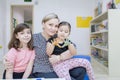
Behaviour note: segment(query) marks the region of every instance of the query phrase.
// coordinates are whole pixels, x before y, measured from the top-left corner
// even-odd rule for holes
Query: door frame
[[[25,7],[32,7],[32,27],[31,25],[32,29],[31,27],[33,33],[34,29],[33,31],[34,27],[33,24],[34,26],[34,5],[30,4],[29,5],[27,4],[13,4],[15,5],[11,5],[10,8],[10,36],[12,36],[13,30],[13,8],[16,7],[22,7],[20,6]]]

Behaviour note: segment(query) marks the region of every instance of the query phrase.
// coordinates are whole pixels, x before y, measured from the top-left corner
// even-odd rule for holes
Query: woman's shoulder
[[[34,40],[38,39],[41,33],[35,33],[34,35],[33,33],[33,38]]]
[[[33,34],[33,38],[34,37],[41,35],[41,33],[37,33]]]
[[[41,33],[37,33],[33,35],[33,46],[37,46],[37,47],[41,45],[43,42],[41,42],[45,39],[44,38]]]
[[[33,39],[37,39],[42,37],[42,34],[40,33],[36,33],[34,34],[33,35]]]

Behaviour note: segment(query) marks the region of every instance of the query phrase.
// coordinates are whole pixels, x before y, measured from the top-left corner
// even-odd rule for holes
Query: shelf
[[[92,62],[96,64],[97,66],[98,64],[98,67],[102,68],[102,70],[106,71],[108,74],[108,66],[104,65],[104,63],[107,64],[105,63],[109,64],[105,61],[103,61],[96,57],[92,56],[91,57]]]
[[[107,71],[108,71],[109,76],[115,77],[120,76],[120,70],[117,69],[120,67],[120,62],[119,64],[120,58],[119,60],[120,53],[119,55],[120,50],[119,47],[120,47],[119,43],[120,45],[120,35],[119,37],[120,31],[119,32],[120,28],[120,9],[110,9],[104,13],[101,14],[96,17],[91,21],[90,41],[91,47],[90,45],[91,49],[91,55],[93,59],[93,60],[98,66],[98,67],[100,66]],[[102,29],[100,26],[100,24],[104,24],[105,25],[105,29]]]
[[[91,22],[92,23],[98,23],[108,18],[108,14],[107,16],[108,12],[107,11],[103,13],[94,18]]]
[[[108,49],[103,46],[98,46],[92,45],[90,46],[101,50],[108,51]]]
[[[97,34],[104,33],[108,33],[108,30],[99,30],[101,31],[91,32],[91,34]]]

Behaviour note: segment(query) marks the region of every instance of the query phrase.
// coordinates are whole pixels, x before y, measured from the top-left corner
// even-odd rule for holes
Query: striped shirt
[[[33,73],[38,72],[45,73],[49,72],[53,72],[53,68],[49,61],[49,58],[46,52],[46,46],[47,42],[45,38],[43,37],[41,33],[37,33],[39,34],[35,34],[33,35],[33,39],[34,45],[33,43],[34,47],[36,56],[35,57],[34,65],[33,69]]]

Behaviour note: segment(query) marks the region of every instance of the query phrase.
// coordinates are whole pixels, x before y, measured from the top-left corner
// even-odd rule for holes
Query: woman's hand
[[[13,65],[12,62],[9,62],[6,57],[5,55],[3,58],[3,63],[5,67],[6,70],[10,69],[8,70],[13,69]]]
[[[50,63],[53,64],[54,64],[60,61],[60,56],[58,55],[51,55],[51,57],[49,59]]]

